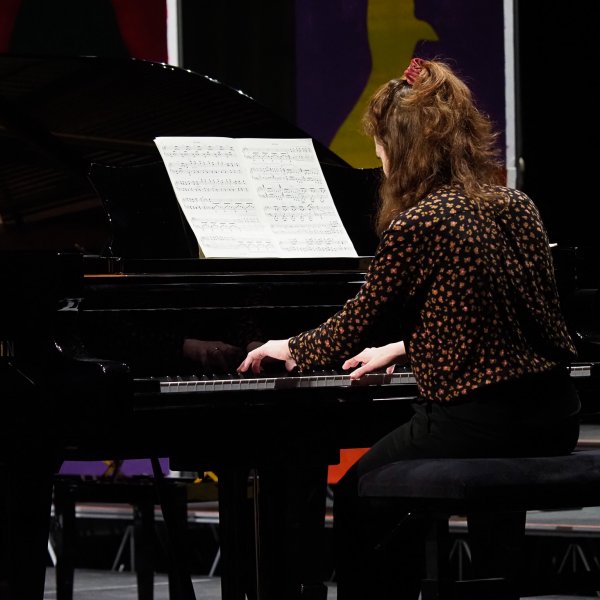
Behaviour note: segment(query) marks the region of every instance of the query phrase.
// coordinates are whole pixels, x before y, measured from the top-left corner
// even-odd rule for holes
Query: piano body
[[[318,562],[306,565],[301,557],[317,555],[305,546],[323,529],[326,466],[337,462],[339,448],[367,446],[410,413],[410,400],[417,393],[409,372],[390,377],[376,376],[355,386],[334,372],[286,377],[275,371],[256,381],[231,375],[250,344],[291,335],[320,323],[358,289],[377,241],[371,230],[379,171],[353,169],[321,144],[314,144],[338,210],[361,259],[198,259],[196,242],[181,214],[153,140],[156,136],[309,137],[242,94],[209,78],[169,66],[137,60],[1,56],[0,63],[0,269],[3,291],[0,302],[0,388],[5,408],[2,461],[2,580],[11,598],[42,598],[52,478],[63,459],[170,457],[172,469],[215,470],[219,476],[223,599],[325,598]],[[245,515],[248,473],[254,473],[257,517],[254,536]],[[582,365],[577,379],[590,389],[590,369]],[[194,598],[183,581],[178,598]],[[573,288],[569,261],[565,261],[569,294]],[[249,555],[255,563],[251,573],[245,573]],[[190,343],[200,362],[184,351]],[[15,582],[31,586],[17,591]]]
[[[133,60],[23,58],[0,57],[1,246],[0,263],[4,289],[0,309],[0,338],[2,342],[2,393],[14,413],[4,426],[18,437],[18,444],[8,444],[3,469],[18,481],[3,491],[6,502],[3,536],[8,584],[26,581],[32,586],[22,597],[39,597],[41,573],[32,578],[31,546],[36,535],[37,563],[44,566],[52,475],[64,459],[95,459],[169,456],[174,468],[212,469],[220,476],[223,598],[243,598],[245,592],[269,599],[288,585],[290,598],[303,583],[303,597],[321,597],[325,589],[315,581],[315,591],[290,570],[293,559],[270,555],[267,537],[262,535],[259,576],[240,576],[240,565],[245,562],[242,508],[250,468],[259,473],[266,505],[284,492],[283,472],[299,481],[304,469],[325,478],[327,464],[337,462],[338,447],[370,444],[393,419],[392,402],[381,402],[378,417],[362,414],[361,405],[371,401],[368,386],[355,386],[338,395],[335,386],[300,389],[278,380],[272,389],[217,390],[162,393],[157,377],[199,377],[221,382],[239,363],[249,343],[291,334],[318,323],[357,290],[369,259],[301,260],[198,260],[196,243],[181,214],[153,139],[161,135],[220,135],[238,137],[307,137],[305,133],[279,119],[247,97],[205,77],[163,65]],[[359,254],[370,256],[376,244],[369,223],[379,173],[354,171],[328,149],[315,145],[342,218]],[[204,365],[190,360],[182,353],[185,339],[207,349]],[[17,548],[17,522],[20,536],[30,522],[30,548]],[[277,510],[265,505],[260,526],[266,531]],[[210,355],[216,345],[229,351],[225,360]],[[413,384],[401,385],[414,394]],[[317,514],[325,508],[316,502]]]

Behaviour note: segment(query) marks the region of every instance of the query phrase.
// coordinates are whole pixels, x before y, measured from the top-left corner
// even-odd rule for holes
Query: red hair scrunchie
[[[420,58],[412,58],[409,65],[403,73],[403,77],[410,86],[413,85],[417,77],[420,73],[423,65],[425,61]]]

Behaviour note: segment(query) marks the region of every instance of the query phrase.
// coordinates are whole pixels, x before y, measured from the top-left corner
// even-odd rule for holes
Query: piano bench
[[[421,600],[464,600],[478,598],[489,600],[516,600],[520,598],[516,583],[504,578],[461,580],[451,573],[449,561],[450,553],[449,519],[455,515],[521,512],[531,510],[562,510],[600,505],[600,449],[588,450],[576,450],[568,456],[509,458],[463,458],[403,460],[380,467],[364,475],[359,481],[359,496],[378,500],[378,504],[388,505],[402,513],[425,518],[427,530],[425,566],[425,578],[422,582]],[[401,524],[396,533],[401,534]]]
[[[154,596],[155,550],[155,506],[160,503],[154,479],[150,477],[135,477],[119,479],[85,479],[75,476],[56,476],[54,482],[54,494],[53,498],[54,514],[53,540],[56,557],[56,591],[58,600],[72,600],[77,540],[76,511],[78,503],[86,503],[116,505],[130,505],[132,509],[132,539],[135,563],[133,567],[136,573],[139,600],[152,600]],[[176,517],[178,533],[183,537],[187,528],[188,510],[188,486],[185,482],[174,479],[168,480],[165,488],[168,497],[163,500],[168,502]],[[169,589],[176,585],[169,574]]]

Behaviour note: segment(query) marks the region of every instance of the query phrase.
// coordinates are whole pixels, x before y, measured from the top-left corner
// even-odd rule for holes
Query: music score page
[[[356,252],[339,216],[323,174],[311,139],[281,139],[202,137],[157,137],[155,141],[166,168],[181,208],[197,239],[204,257],[244,258],[255,257],[357,257]]]

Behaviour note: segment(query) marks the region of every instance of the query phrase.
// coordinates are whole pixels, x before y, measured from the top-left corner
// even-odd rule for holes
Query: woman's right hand
[[[348,359],[343,363],[342,368],[346,370],[358,367],[350,373],[350,379],[357,379],[368,373],[379,371],[384,368],[388,374],[392,373],[396,364],[407,360],[404,342],[400,341],[383,346],[366,348],[358,354],[353,357]]]
[[[293,359],[289,350],[289,339],[283,339],[281,340],[270,340],[265,343],[255,347],[249,351],[243,362],[238,366],[237,371],[243,373],[249,370],[256,374],[260,373],[262,369],[262,361],[270,359],[275,359],[284,362],[286,371],[291,371],[296,365],[295,359]]]

